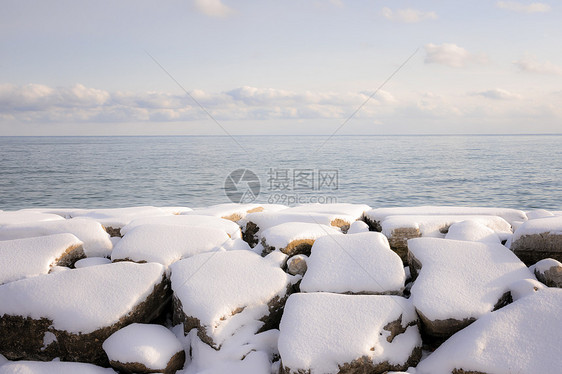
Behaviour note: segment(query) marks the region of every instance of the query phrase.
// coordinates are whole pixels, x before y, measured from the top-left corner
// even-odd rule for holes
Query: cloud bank
[[[50,87],[38,84],[30,84],[22,86],[3,84],[0,88],[0,119],[33,122],[111,122],[190,121],[206,119],[206,114],[185,94],[174,94],[163,92],[111,92],[94,88],[89,88],[79,84],[69,87]],[[370,94],[369,92],[347,93],[321,92],[296,92],[285,90],[244,86],[223,92],[211,93],[200,90],[194,90],[189,93],[215,117],[221,120],[251,120],[344,118],[355,110]],[[362,110],[360,115],[374,116],[380,107],[391,105],[396,101],[393,95],[385,91],[380,91]]]
[[[223,4],[221,0],[194,0],[194,5],[197,10],[202,13],[206,15],[211,17],[224,18],[233,14],[235,12],[231,8],[224,4]]]
[[[549,61],[542,62],[538,61],[536,57],[529,55],[518,60],[513,62],[514,65],[519,68],[520,71],[534,73],[552,75],[562,75],[562,66],[554,64]]]

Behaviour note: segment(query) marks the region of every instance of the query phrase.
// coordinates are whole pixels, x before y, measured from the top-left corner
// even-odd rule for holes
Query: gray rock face
[[[552,234],[548,232],[536,234],[523,235],[511,243],[511,248],[516,255],[526,264],[529,266],[543,259],[550,258],[554,259],[558,261],[562,261],[562,234]]]
[[[306,273],[307,269],[307,262],[308,257],[304,255],[296,255],[292,257],[287,261],[287,270],[289,274],[294,275],[303,275]]]
[[[134,322],[147,322],[159,316],[167,298],[169,288],[165,280],[164,269],[160,264],[136,264],[123,262],[118,264],[110,264],[73,270],[26,279],[0,286],[0,353],[12,360],[51,360],[57,357],[64,361],[76,361],[93,363],[98,365],[107,366],[109,362],[102,348],[104,340],[119,329]]]

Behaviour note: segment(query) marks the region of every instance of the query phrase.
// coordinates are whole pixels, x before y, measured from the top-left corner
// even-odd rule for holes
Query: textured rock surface
[[[26,359],[51,360],[56,357],[66,361],[79,361],[105,365],[109,364],[102,348],[103,341],[117,330],[133,322],[147,322],[158,317],[166,299],[168,286],[165,282],[163,266],[156,264],[148,264],[118,263],[72,270],[25,279],[0,286],[0,353],[13,360]]]
[[[537,279],[544,284],[549,287],[553,287],[562,288],[562,263],[556,260],[552,259],[544,259],[534,264],[530,269],[535,275]]]

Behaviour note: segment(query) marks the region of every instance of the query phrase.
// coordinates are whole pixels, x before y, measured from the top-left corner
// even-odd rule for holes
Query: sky
[[[278,1],[216,0],[164,0],[160,2],[140,0],[3,0],[0,15],[0,135],[192,135],[301,134],[305,135],[480,134],[562,133],[562,4],[558,1],[459,1],[295,0]]]

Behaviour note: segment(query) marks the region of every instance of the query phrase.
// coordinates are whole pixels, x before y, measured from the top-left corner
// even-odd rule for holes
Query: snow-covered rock
[[[385,218],[380,224],[382,229],[382,233],[386,235],[389,240],[391,248],[395,250],[405,262],[407,253],[407,240],[418,237],[433,237],[444,238],[452,224],[468,220],[484,225],[491,229],[499,236],[501,240],[505,240],[512,235],[511,227],[509,223],[499,216],[483,215],[479,216],[471,215],[396,215]]]
[[[315,240],[326,235],[341,235],[340,231],[329,226],[315,223],[288,222],[275,226],[269,228],[262,233],[262,244],[264,248],[263,254],[267,254],[275,250],[279,250],[284,253],[290,256],[297,254],[310,254],[310,250]]]
[[[353,222],[347,232],[347,234],[353,234],[357,233],[368,232],[369,230],[369,225],[363,221],[357,221]]]
[[[42,275],[5,284],[0,287],[0,353],[11,359],[52,359],[59,356],[62,360],[107,364],[107,358],[101,347],[104,340],[114,332],[132,322],[147,322],[158,317],[167,295],[163,265],[154,263],[138,264],[127,262],[103,265]]]
[[[317,291],[339,293],[368,294],[401,294],[404,288],[405,276],[404,268],[400,257],[394,252],[390,248],[387,238],[379,232],[368,232],[350,235],[331,235],[318,238],[313,244],[310,257],[307,262],[307,270],[300,285],[300,290],[304,292],[313,292]]]
[[[200,254],[177,262],[171,266],[171,280],[174,297],[174,324],[183,323],[186,335],[192,328],[197,328],[198,334],[202,341],[217,349],[234,333],[245,326],[250,326],[253,332],[275,327],[280,317],[285,300],[295,279],[282,270],[278,261],[274,261],[249,251],[227,251]]]
[[[187,215],[178,215],[155,217],[146,217],[135,219],[121,229],[121,234],[124,235],[138,226],[149,224],[155,224],[178,225],[192,227],[209,227],[223,230],[225,232],[232,238],[240,238],[241,234],[240,227],[234,222],[224,219],[216,217],[202,215],[191,214]]]
[[[528,268],[508,249],[501,244],[463,241],[432,238],[417,238],[409,241],[409,265],[413,276],[417,276],[411,290],[410,300],[416,308],[426,332],[431,336],[446,337],[463,328],[498,306],[504,297],[508,297],[511,284],[522,279],[535,279]]]
[[[82,246],[82,242],[72,234],[56,234],[50,236],[0,241],[0,284],[6,283],[20,279],[48,273],[53,266],[72,266],[76,261],[85,256]]]
[[[85,258],[78,261],[74,264],[75,268],[83,268],[92,266],[103,265],[111,263],[111,260],[107,258],[103,257],[92,257],[88,258]]]
[[[278,345],[282,363],[281,373],[289,374],[298,373],[381,373],[391,370],[404,370],[410,366],[415,366],[421,355],[421,341],[415,309],[407,299],[398,296],[378,295],[346,295],[326,293],[301,293],[291,295],[287,301],[280,326],[280,333]]]
[[[562,216],[552,216],[554,217],[541,218],[530,220],[526,222],[515,231],[511,245],[511,248],[520,259],[527,264],[531,265],[545,258],[552,258],[558,261],[562,261]]]
[[[555,287],[562,288],[562,263],[556,260],[552,259],[543,259],[530,267],[530,271],[534,273],[537,279],[544,284],[549,287]]]
[[[6,225],[0,228],[0,241],[26,238],[65,233],[69,233],[74,235],[83,242],[83,248],[87,257],[105,257],[110,255],[112,248],[112,243],[108,234],[100,223],[90,219],[82,218],[75,218],[73,219],[67,219],[29,223],[25,223]]]
[[[560,327],[562,323],[560,313],[556,312],[562,310],[562,289],[542,289],[499,310],[485,315],[471,325],[455,334],[418,365],[414,373],[419,374],[478,373],[510,374],[515,373],[536,374],[561,372],[560,359]]]
[[[78,373],[83,374],[116,374],[114,370],[86,363],[74,362],[61,362],[53,361],[49,362],[33,361],[16,361],[14,362],[9,362],[0,366],[0,374],[74,374]]]
[[[247,214],[266,211],[273,212],[286,209],[287,207],[283,205],[273,204],[246,204],[228,203],[226,204],[220,204],[207,207],[193,209],[193,211],[185,213],[189,215],[193,214],[214,216],[236,222],[244,218]]]
[[[123,372],[146,373],[174,373],[183,367],[185,360],[185,352],[181,343],[171,331],[161,325],[133,323],[119,330],[110,336],[103,344],[103,348],[109,359],[111,366],[116,369]]]
[[[34,211],[22,210],[17,211],[0,211],[0,227],[7,225],[26,224],[38,222],[55,221],[60,221],[65,219],[62,216],[50,213],[46,213]]]
[[[111,256],[112,261],[157,262],[167,267],[180,259],[192,256],[199,253],[217,250],[226,243],[231,241],[227,233],[220,229],[209,227],[193,227],[177,225],[155,224],[139,225],[127,232],[116,245]]]
[[[294,275],[303,275],[306,273],[307,269],[307,264],[308,256],[301,254],[293,256],[287,260],[287,270],[289,274]]]
[[[554,216],[556,215],[551,212],[543,209],[537,209],[530,211],[526,212],[526,213],[528,220],[543,218],[545,218]]]
[[[501,243],[500,237],[496,233],[495,231],[481,223],[469,220],[452,224],[449,228],[447,234],[445,235],[445,239],[469,241],[476,241],[496,243]]]
[[[312,203],[313,207],[309,207],[310,211],[301,206],[287,209],[275,212],[261,212],[248,214],[245,218],[238,222],[243,229],[243,237],[252,247],[259,243],[262,238],[262,233],[269,228],[285,223],[310,223],[319,224],[336,227],[346,231],[350,226],[358,217],[344,213],[330,211],[332,210],[324,211]],[[312,210],[315,206],[317,211]]]
[[[349,216],[354,217],[354,220],[361,218],[365,212],[371,209],[371,207],[365,204],[337,203],[326,204],[314,203],[304,204],[290,208],[285,212],[298,213],[313,213],[328,214],[345,215]]]
[[[368,223],[374,227],[376,231],[380,231],[380,223],[390,216],[401,215],[445,215],[449,216],[454,215],[486,215],[497,216],[502,218],[511,224],[515,221],[527,221],[526,213],[520,210],[504,208],[470,207],[442,206],[418,206],[416,207],[403,207],[379,208],[366,211],[364,215]]]
[[[146,217],[165,216],[173,214],[163,209],[151,206],[142,206],[140,207],[114,208],[106,209],[77,210],[70,212],[70,217],[80,217],[89,218],[98,222],[100,222],[111,236],[121,236],[120,229],[136,218]],[[182,210],[189,209],[190,208],[183,208]]]

